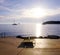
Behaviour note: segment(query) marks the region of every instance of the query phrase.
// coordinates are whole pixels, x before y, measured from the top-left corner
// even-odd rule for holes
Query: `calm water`
[[[36,23],[38,24],[25,24],[27,23],[23,24],[14,25],[10,24],[0,24],[0,35],[3,35],[5,33],[6,36],[14,36],[21,35],[25,37],[26,36],[41,36],[54,35],[60,35],[60,25],[55,25],[57,24],[52,25],[54,24],[50,25],[52,24],[47,25],[43,25]]]
[[[50,24],[48,25],[43,25],[42,28],[42,35],[45,35],[43,36],[48,35],[59,35],[60,37],[60,25],[58,24]]]

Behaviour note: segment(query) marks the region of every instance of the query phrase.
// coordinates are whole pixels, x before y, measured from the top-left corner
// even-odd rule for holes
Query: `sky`
[[[60,0],[0,0],[0,23],[8,23],[6,24],[16,22],[17,23],[21,23],[19,22],[24,23],[39,23],[50,20],[55,20],[59,21],[60,19]]]

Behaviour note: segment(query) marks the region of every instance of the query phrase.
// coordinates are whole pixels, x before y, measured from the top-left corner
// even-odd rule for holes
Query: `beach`
[[[5,38],[0,38],[0,55],[60,55],[60,39],[34,39],[32,40],[36,42],[35,43],[34,48],[23,48],[19,47],[18,49],[18,46],[25,40],[13,37],[7,37]]]

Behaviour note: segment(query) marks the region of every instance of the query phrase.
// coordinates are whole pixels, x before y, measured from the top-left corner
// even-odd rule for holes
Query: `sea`
[[[60,36],[60,24],[48,24],[44,25],[40,23],[22,23],[20,24],[15,25],[11,24],[0,24],[0,36],[16,36],[21,35],[23,37],[36,36],[36,37],[41,36],[45,37],[44,36],[52,35],[56,35]]]

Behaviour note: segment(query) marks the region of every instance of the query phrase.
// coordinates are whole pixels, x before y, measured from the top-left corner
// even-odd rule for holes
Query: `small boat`
[[[14,25],[18,25],[15,23],[11,24]]]

